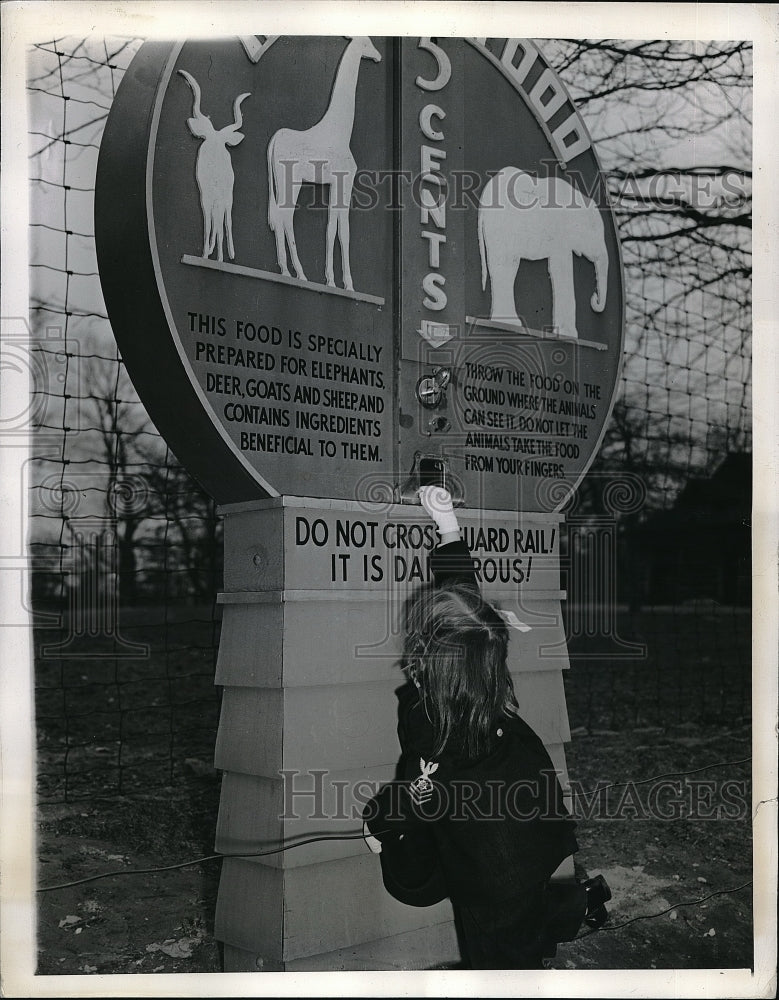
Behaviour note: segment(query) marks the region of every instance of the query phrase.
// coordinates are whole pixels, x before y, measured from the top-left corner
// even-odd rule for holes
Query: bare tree
[[[138,536],[143,521],[148,515],[148,491],[143,469],[144,438],[155,439],[157,435],[138,399],[123,365],[119,359],[100,354],[94,342],[85,355],[84,393],[81,403],[84,434],[90,436],[91,458],[99,462],[101,471],[100,486],[104,501],[104,511],[117,545],[120,602],[128,604],[136,603],[138,595],[137,581],[138,577],[137,555]]]
[[[656,506],[669,481],[712,466],[722,454],[721,445],[746,450],[750,448],[751,216],[751,143],[752,45],[745,41],[692,42],[666,39],[642,41],[606,40],[552,40],[541,43],[548,58],[565,81],[586,122],[605,173],[618,224],[626,277],[626,346],[621,395],[596,469],[613,468],[618,459],[632,469],[641,464]]]
[[[156,596],[166,592],[171,598],[185,596],[199,600],[210,600],[221,565],[219,546],[219,521],[214,502],[180,465],[151,422],[139,400],[122,362],[98,353],[94,346],[87,354],[81,414],[86,445],[88,439],[91,458],[99,463],[105,513],[117,542],[120,598],[123,603],[134,603],[139,598],[139,579],[146,578],[145,590]]]
[[[222,524],[215,502],[203,491],[168,450],[164,463],[149,464],[146,474],[150,492],[150,515],[155,517],[157,542],[164,549],[167,566],[181,576],[176,587],[162,583],[169,593],[183,592],[196,601],[210,602],[221,578],[222,564]]]

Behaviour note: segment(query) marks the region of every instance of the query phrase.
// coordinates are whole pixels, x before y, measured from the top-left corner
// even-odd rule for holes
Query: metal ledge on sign
[[[430,519],[421,504],[415,504],[378,501],[303,497],[291,495],[283,495],[280,499],[281,506],[341,512],[355,512],[375,515],[385,513],[388,517],[415,518],[425,521]],[[458,507],[457,518],[467,523],[484,521],[524,519],[556,524],[565,520],[565,514],[549,512],[521,512],[514,509],[499,509]],[[229,512],[232,508],[220,506],[219,511]],[[234,505],[236,510],[241,505]]]
[[[335,295],[384,307],[385,299],[377,296],[295,278],[276,273],[197,256],[184,254],[181,259],[182,263],[261,280],[271,281],[324,294]]]
[[[250,591],[221,592],[217,594],[217,604],[225,605],[230,604],[279,603],[297,602],[338,601],[359,601],[363,602],[374,601],[386,601],[386,594],[385,590],[345,589],[339,590],[277,590],[260,592]]]
[[[279,509],[283,506],[283,497],[272,497],[270,498],[237,502],[217,505],[216,512],[220,516],[251,512],[260,510]]]
[[[523,335],[533,339],[553,341],[603,351],[608,349],[606,344],[580,338],[566,337],[550,331],[541,331],[530,328],[522,324],[476,317],[466,316],[466,323],[470,326],[501,330]]]
[[[401,504],[394,502],[307,497],[286,494],[277,497],[217,505],[217,512],[220,516],[283,508],[303,508],[326,511],[353,512],[375,515],[385,514],[389,517],[400,517],[406,519],[417,517],[422,520],[429,518],[421,505]],[[458,518],[465,523],[511,519],[557,524],[565,520],[565,514],[546,512],[522,512],[506,509],[486,509],[459,507],[457,512]]]
[[[278,590],[273,590],[269,591],[251,591],[217,592],[216,601],[217,605],[246,604],[277,604],[282,602],[283,598],[283,592]]]
[[[387,592],[382,589],[369,590],[363,589],[334,589],[330,590],[302,590],[238,591],[218,592],[217,597],[217,605],[275,604],[293,602],[375,602],[387,600]],[[489,591],[487,597],[500,601],[525,599],[551,601],[566,600],[568,592],[561,590],[520,590],[498,589]]]

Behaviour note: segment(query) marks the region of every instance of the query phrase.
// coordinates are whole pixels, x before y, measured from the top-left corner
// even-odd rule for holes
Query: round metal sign
[[[595,457],[613,401],[623,349],[623,295],[620,250],[605,185],[583,122],[561,82],[532,42],[513,39],[254,37],[142,45],[119,87],[101,145],[96,193],[96,234],[101,279],[112,326],[139,394],[177,456],[221,503],[284,494],[345,499],[411,499],[420,481],[443,481],[467,506],[544,512],[561,506]]]

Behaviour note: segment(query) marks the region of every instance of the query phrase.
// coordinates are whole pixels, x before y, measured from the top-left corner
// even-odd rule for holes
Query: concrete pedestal
[[[399,754],[396,692],[403,680],[398,666],[405,600],[426,578],[428,550],[436,540],[435,529],[421,508],[287,497],[225,507],[225,590],[219,597],[224,613],[216,683],[225,687],[214,763],[224,774],[215,848],[223,853],[247,855],[313,837],[360,834],[362,806],[380,784],[393,778]],[[263,857],[228,858],[223,862],[214,933],[225,946],[225,971],[424,969],[457,963],[459,957],[449,902],[418,909],[396,902],[383,888],[379,861],[360,838],[313,842]],[[511,628],[509,659],[522,715],[542,738],[566,786],[564,745],[570,735],[561,673],[569,666],[559,604],[559,516],[495,511],[457,511],[479,567],[484,595],[530,628]]]

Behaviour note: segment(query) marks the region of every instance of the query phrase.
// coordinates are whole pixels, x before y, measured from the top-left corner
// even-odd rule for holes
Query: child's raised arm
[[[443,487],[430,485],[420,488],[419,493],[422,506],[435,522],[440,536],[440,544],[430,554],[430,567],[436,587],[454,584],[465,584],[478,589],[478,583],[473,562],[466,544],[461,538],[459,525],[453,507],[451,495]]]
[[[445,488],[433,485],[429,485],[420,488],[419,495],[422,505],[436,525],[443,545],[460,540],[460,531],[451,496]]]

